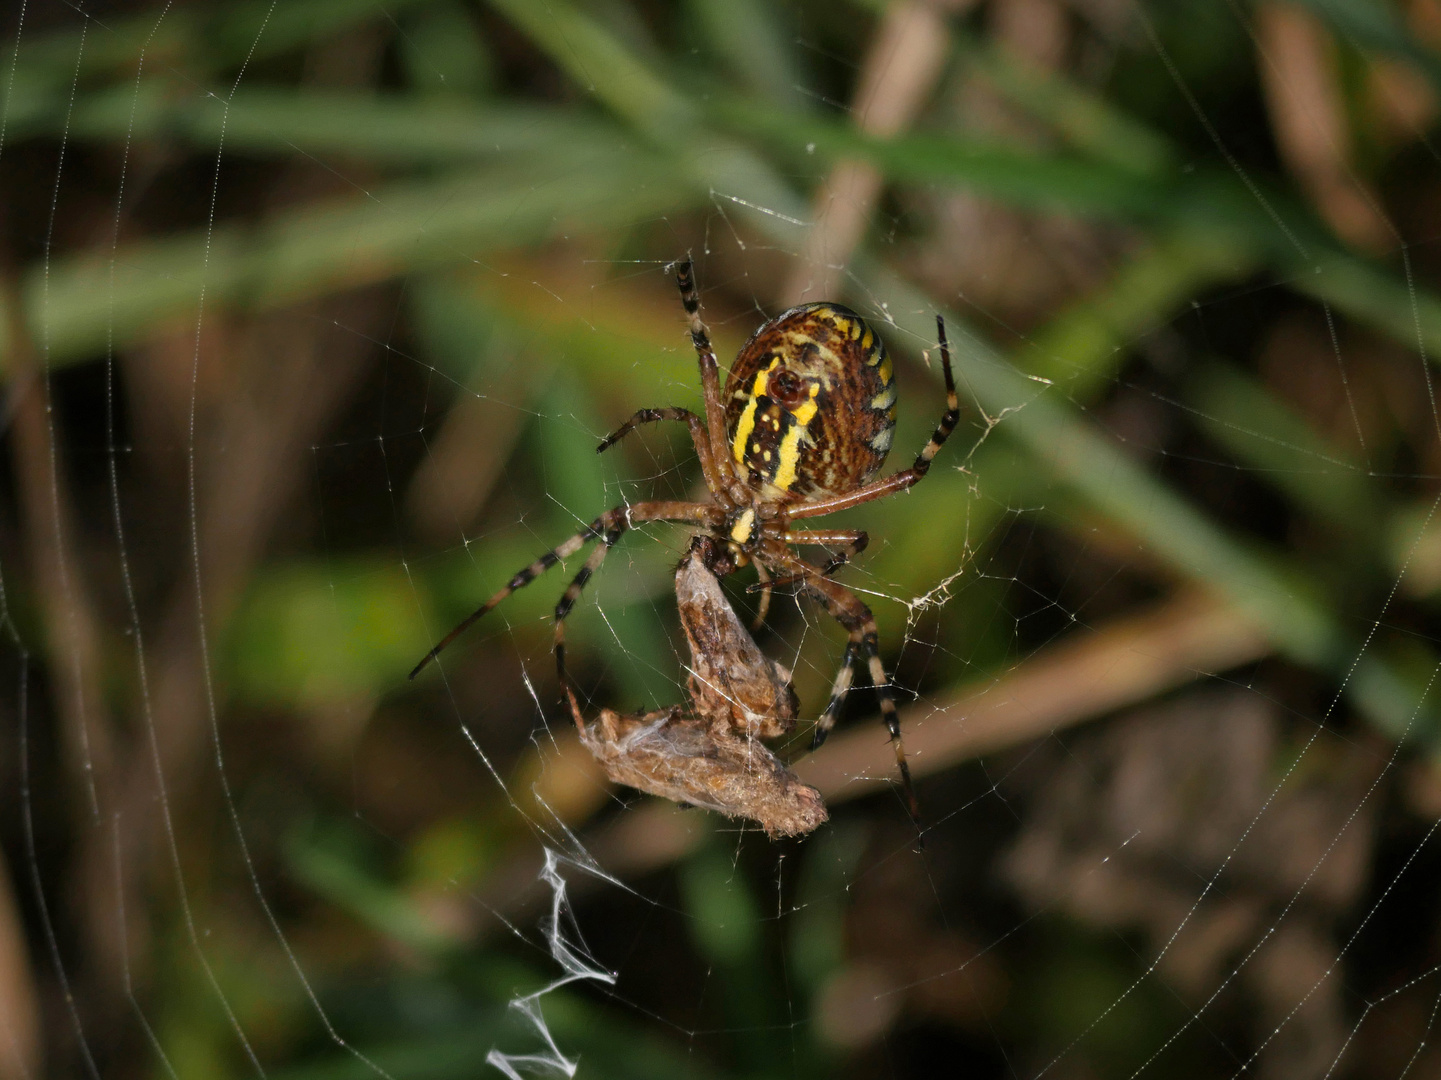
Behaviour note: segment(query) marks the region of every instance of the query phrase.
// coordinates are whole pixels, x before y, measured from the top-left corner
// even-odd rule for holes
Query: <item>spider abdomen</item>
[[[767,499],[815,499],[843,494],[862,486],[880,469],[889,451],[894,430],[896,393],[892,365],[880,337],[853,311],[834,303],[813,303],[790,309],[763,325],[742,348],[730,372],[725,391],[726,419],[732,454],[743,480]]]

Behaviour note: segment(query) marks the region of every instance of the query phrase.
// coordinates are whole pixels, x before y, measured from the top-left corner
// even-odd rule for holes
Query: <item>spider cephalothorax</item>
[[[741,349],[722,395],[718,366],[700,310],[688,259],[677,266],[677,280],[700,367],[705,418],[681,407],[641,409],[596,448],[603,452],[641,424],[670,419],[687,423],[710,498],[709,502],[647,501],[614,508],[531,564],[439,642],[410,673],[412,678],[459,634],[516,589],[592,541],[599,541],[554,609],[557,670],[568,694],[573,694],[565,667],[564,619],[608,551],[626,530],[649,520],[691,523],[707,541],[706,569],[719,577],[749,563],[757,567],[763,619],[773,585],[794,584],[817,599],[850,634],[829,702],[815,725],[813,746],[819,746],[832,727],[862,654],[893,744],[908,808],[918,818],[893,695],[881,661],[873,613],[855,594],[832,579],[831,574],[868,544],[866,532],[792,529],[792,521],[835,512],[907,489],[922,479],[958,420],[958,405],[943,320],[936,318],[948,409],[913,465],[882,480],[873,480],[891,445],[896,397],[890,361],[879,338],[859,315],[835,303],[797,306],[764,324]],[[819,567],[792,551],[795,546],[829,546],[843,549]]]

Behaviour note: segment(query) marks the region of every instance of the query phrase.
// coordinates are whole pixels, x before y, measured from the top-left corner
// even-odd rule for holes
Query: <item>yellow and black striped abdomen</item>
[[[741,349],[727,381],[724,397],[732,453],[743,480],[769,498],[815,499],[842,494],[865,484],[883,464],[891,445],[895,419],[896,390],[891,362],[881,340],[859,315],[835,303],[812,303],[792,309],[763,325]]]

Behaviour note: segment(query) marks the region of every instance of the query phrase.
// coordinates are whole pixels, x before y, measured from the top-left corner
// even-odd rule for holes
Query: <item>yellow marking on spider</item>
[[[737,521],[730,532],[730,539],[737,544],[745,544],[752,536],[756,513],[753,508],[748,508]]]
[[[733,456],[736,464],[745,465],[745,447],[754,429],[757,400],[752,396],[738,420],[736,432],[733,442]]]
[[[745,465],[745,445],[754,431],[759,396],[763,395],[769,374],[780,364],[780,357],[775,357],[767,368],[757,373],[753,382],[749,400],[738,420],[732,446],[733,458],[738,465]]]
[[[868,326],[860,339],[860,343],[864,351],[869,351],[874,343],[874,334]]]
[[[766,389],[769,375],[780,364],[780,356],[773,358],[770,364],[764,369],[758,372],[753,382],[751,392],[753,397],[758,397],[763,395]]]
[[[889,409],[895,404],[896,398],[895,386],[891,383],[882,392],[874,397],[870,403],[870,409],[878,411],[885,411]]]
[[[888,355],[883,357],[878,368],[878,373],[883,383],[888,385],[892,382],[893,376],[893,366]]]
[[[836,330],[846,337],[851,337],[854,326],[853,322],[849,319],[838,314],[832,314],[831,319],[832,323]]]
[[[819,410],[815,398],[819,391],[819,385],[811,385],[808,399],[791,412],[796,421],[785,434],[778,449],[779,461],[772,484],[783,491],[788,491],[797,478],[801,442],[808,436],[807,426]]]

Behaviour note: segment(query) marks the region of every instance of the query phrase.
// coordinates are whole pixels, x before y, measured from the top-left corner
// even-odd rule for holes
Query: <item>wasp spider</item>
[[[625,531],[649,520],[686,522],[720,545],[711,568],[720,575],[753,562],[759,570],[763,613],[773,586],[792,583],[816,598],[850,635],[828,704],[814,728],[813,748],[826,739],[853,679],[853,669],[864,656],[891,739],[908,808],[918,817],[893,694],[879,654],[877,629],[869,607],[830,575],[868,544],[866,532],[792,528],[795,521],[833,513],[907,489],[921,480],[958,421],[958,404],[943,319],[936,318],[948,406],[928,443],[909,468],[874,480],[891,447],[895,421],[896,391],[892,363],[879,336],[854,312],[836,303],[810,303],[789,310],[762,325],[741,349],[722,391],[717,360],[701,315],[690,260],[678,264],[676,277],[699,363],[705,416],[680,407],[641,409],[596,447],[603,452],[640,425],[661,420],[681,421],[688,425],[710,501],[647,500],[611,509],[524,569],[441,640],[410,673],[412,678],[465,629],[511,594],[592,541],[599,541],[555,607],[555,653],[561,680],[569,688],[565,664],[564,621],[587,582]],[[792,547],[841,546],[841,552],[819,567],[799,556]]]

